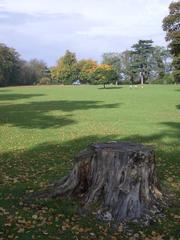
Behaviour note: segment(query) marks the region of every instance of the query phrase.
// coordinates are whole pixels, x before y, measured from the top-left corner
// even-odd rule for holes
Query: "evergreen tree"
[[[152,45],[153,41],[151,40],[139,40],[137,44],[135,44],[132,46],[133,50],[131,53],[134,57],[134,61],[131,67],[134,73],[139,75],[139,79],[140,78],[140,74],[143,78],[143,82],[147,81],[149,79],[151,67],[151,57],[153,53],[153,47]]]

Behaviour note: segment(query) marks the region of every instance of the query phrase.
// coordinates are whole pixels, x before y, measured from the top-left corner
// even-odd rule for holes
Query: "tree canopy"
[[[173,68],[173,74],[176,81],[176,82],[180,83],[180,2],[178,1],[176,2],[172,2],[169,7],[169,15],[164,18],[163,23],[163,30],[166,31],[166,40],[170,42],[169,45],[169,47],[173,56],[173,64],[172,62]]]
[[[116,72],[113,68],[112,66],[105,64],[101,64],[99,65],[98,65],[92,74],[91,79],[92,83],[97,84],[103,84],[105,89],[105,85],[111,83],[115,83],[117,81],[118,77]]]
[[[151,40],[139,40],[138,43],[134,44],[132,47],[133,51],[132,49],[131,53],[134,57],[134,60],[132,64],[132,68],[134,69],[134,73],[138,76],[138,75],[142,74],[144,81],[147,81],[150,75],[151,63],[151,57],[153,53],[153,47],[152,45],[153,41]]]
[[[115,53],[115,52],[113,53],[104,53],[102,57],[103,57],[102,63],[105,64],[112,66],[112,67],[116,73],[118,77],[118,81],[119,80],[123,77],[121,75],[122,71],[121,64],[122,66],[121,59],[121,54],[119,53]]]
[[[97,65],[98,65],[96,61],[89,59],[82,59],[84,60],[80,60],[78,63],[79,74],[79,78],[81,81],[82,82],[87,83],[91,83],[92,77],[93,72],[94,72],[97,67]]]
[[[78,67],[77,63],[76,54],[71,52],[68,50],[67,50],[64,56],[59,59],[56,66],[52,69],[52,71],[53,79],[60,83],[67,84],[72,84],[72,82],[78,79]]]
[[[133,45],[131,50],[127,50],[123,52],[111,53],[104,53],[102,57],[102,62],[98,63],[92,59],[84,59],[78,60],[75,53],[67,50],[64,55],[60,57],[55,66],[48,68],[46,63],[42,60],[34,59],[27,61],[23,60],[15,49],[10,48],[3,44],[0,44],[0,86],[15,85],[49,84],[70,84],[79,79],[81,83],[96,84],[101,84],[105,85],[111,83],[138,83],[140,80],[140,73],[143,73],[144,82],[152,82],[156,79],[161,79],[166,78],[171,72],[170,52],[166,48],[159,46],[152,46],[153,42],[150,40],[140,40],[135,44]],[[175,59],[173,63],[178,69],[179,62]],[[171,80],[167,81],[171,83]]]
[[[15,84],[18,79],[20,72],[20,56],[18,52],[15,49],[7,47],[5,44],[1,44],[0,42],[0,86],[5,86],[11,84]]]
[[[124,82],[138,83],[140,80],[140,73],[143,73],[144,82],[151,82],[155,79],[161,79],[165,77],[165,75],[170,73],[171,69],[171,57],[169,51],[165,47],[157,46],[153,46],[152,40],[140,40],[132,46],[132,50],[127,50],[121,53],[106,53],[103,55],[103,59],[102,63],[108,63],[114,68],[112,69],[117,69],[116,73],[119,72],[118,77],[120,82],[126,81]]]
[[[47,66],[45,62],[41,60],[35,59],[28,61],[22,60],[19,53],[14,49],[8,47],[4,44],[0,44],[0,86],[4,86],[13,85],[35,84],[40,83],[41,79],[46,76],[47,78]]]

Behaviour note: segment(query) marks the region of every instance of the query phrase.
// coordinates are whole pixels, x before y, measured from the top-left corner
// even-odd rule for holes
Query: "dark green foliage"
[[[79,61],[76,58],[76,54],[67,50],[64,55],[58,61],[56,67],[48,68],[45,62],[35,59],[28,61],[22,60],[17,52],[13,49],[8,47],[3,44],[0,44],[0,86],[17,85],[51,84],[71,84],[78,79],[83,83],[98,84],[103,84],[116,83],[120,84],[131,83],[136,83],[140,82],[140,73],[143,74],[144,82],[150,82],[156,79],[161,80],[167,74],[171,73],[171,58],[168,50],[163,47],[157,46],[154,47],[151,40],[139,40],[138,43],[132,46],[133,50],[127,50],[121,53],[104,53],[103,58],[103,64],[99,64],[95,61],[90,59],[83,59]],[[175,57],[173,63],[176,68],[173,74],[177,79],[179,76],[179,57]]]
[[[169,61],[171,57],[170,54],[169,49],[168,51],[165,47],[155,46],[153,50],[153,52],[151,62],[151,67],[152,65],[151,73],[153,69],[153,75],[152,77],[156,78],[163,79],[164,76],[171,71],[171,61]]]
[[[132,51],[127,50],[121,53],[121,59],[122,75],[124,80],[123,83],[134,83],[136,79],[136,70],[135,72],[133,68],[134,56],[132,55]]]
[[[20,73],[20,67],[21,63],[19,55],[16,51],[15,49],[7,47],[6,45],[0,43],[0,86],[6,86],[10,84],[13,85],[17,83]]]
[[[173,72],[174,78],[178,84],[179,82],[180,84],[180,53],[179,56],[175,57],[174,56],[173,62],[174,63],[172,63],[174,68]]]
[[[121,64],[122,66],[121,59],[121,54],[119,53],[104,53],[102,57],[103,57],[103,59],[102,63],[105,64],[112,66],[118,77],[118,81],[119,80],[123,77],[121,75],[122,73],[122,69]]]
[[[15,49],[7,47],[6,45],[2,44],[0,44],[0,86],[17,85],[30,85],[39,83],[41,79],[45,77],[50,79],[50,74],[48,73],[48,69],[45,62],[35,59],[32,60],[28,62],[21,59],[19,54]]]
[[[166,74],[162,77],[164,78],[158,78],[151,81],[152,84],[174,84],[175,82],[175,81],[172,74]]]
[[[175,2],[172,2],[169,7],[169,15],[163,19],[163,30],[166,31],[166,40],[170,42],[169,45],[169,47],[173,56],[173,64],[172,62],[173,68],[173,74],[176,82],[179,83],[180,83],[180,69],[179,65],[180,51],[180,2],[179,1]]]
[[[138,43],[132,46],[133,50],[127,50],[121,53],[105,53],[103,56],[103,61],[109,63],[113,67],[116,62],[116,66],[119,70],[119,75],[118,73],[119,78],[118,82],[124,84],[131,83],[131,84],[140,82],[140,72],[143,72],[144,77],[144,81],[150,82],[156,79],[162,79],[165,75],[171,73],[171,56],[169,51],[164,47],[156,46],[152,46],[152,40],[140,40]]]
[[[26,85],[37,84],[42,82],[41,79],[44,78],[48,79],[49,83],[50,81],[50,76],[49,71],[47,67],[45,62],[44,62],[40,60],[34,59],[28,62],[24,61],[22,65],[21,66],[21,74],[20,81],[21,85],[23,83]]]
[[[153,47],[152,45],[153,41],[151,40],[139,40],[137,44],[135,44],[132,46],[133,50],[131,53],[134,57],[134,61],[132,65],[131,66],[133,70],[134,74],[138,75],[137,76],[137,78],[139,74],[142,73],[144,80],[144,82],[148,80],[150,75],[151,65],[151,56],[153,53]]]

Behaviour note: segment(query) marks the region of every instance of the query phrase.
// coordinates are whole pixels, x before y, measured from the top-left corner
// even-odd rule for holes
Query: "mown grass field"
[[[127,86],[103,89],[99,86],[81,86],[77,87],[67,86],[45,86],[0,88],[0,239],[19,239],[24,240],[35,239],[58,239],[62,240],[99,239],[113,240],[118,239],[147,239],[171,239],[178,239],[179,234],[178,229],[178,201],[180,146],[180,85],[169,86],[150,85],[143,88],[131,89]],[[122,228],[114,230],[110,228],[105,224],[90,217],[79,217],[76,212],[78,205],[77,200],[67,199],[56,199],[49,201],[37,201],[27,205],[23,203],[23,199],[28,193],[44,187],[49,183],[68,173],[73,164],[73,156],[92,142],[103,141],[107,140],[131,140],[153,146],[156,152],[157,170],[161,185],[169,195],[169,206],[166,210],[166,218],[146,228],[135,226],[131,227],[137,233],[133,237],[124,233]]]

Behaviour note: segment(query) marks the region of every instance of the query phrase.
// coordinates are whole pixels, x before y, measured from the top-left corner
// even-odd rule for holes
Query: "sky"
[[[86,58],[92,58],[100,62],[103,53],[108,52],[121,52],[128,49],[140,39],[152,39],[155,45],[159,45],[166,46],[165,38],[165,34],[162,29],[162,20],[168,13],[168,7],[172,0],[79,0],[0,0],[0,42],[16,49],[24,59],[28,60],[34,58],[42,59],[50,66],[55,64],[58,58],[62,56],[67,49],[76,53],[77,59]]]

